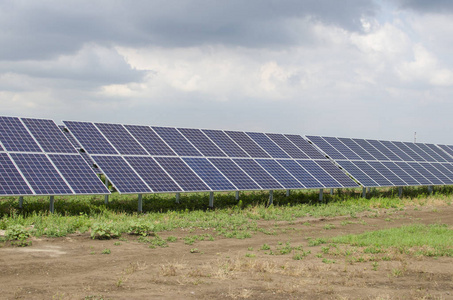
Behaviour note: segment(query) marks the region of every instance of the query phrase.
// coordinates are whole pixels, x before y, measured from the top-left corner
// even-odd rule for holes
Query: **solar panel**
[[[393,141],[392,143],[402,150],[405,153],[409,156],[415,161],[426,161],[421,157],[417,154],[417,153],[412,150],[405,144],[403,142]]]
[[[297,164],[298,163],[306,170],[311,174],[327,188],[337,188],[344,187],[339,183],[330,175],[315,162],[314,161],[306,160],[297,160]]]
[[[428,155],[428,156],[432,159],[428,161],[435,162],[446,162],[446,160],[435,151],[432,150],[427,144],[419,143],[413,144],[418,147]],[[438,147],[437,149],[439,150]]]
[[[350,161],[337,161],[338,164],[348,173],[359,182],[362,186],[369,187],[376,187],[380,185],[374,181],[374,180],[358,167],[355,165]]]
[[[407,183],[399,177],[396,175],[381,162],[375,161],[368,161],[367,163],[372,166],[375,170],[381,174],[394,185],[397,186],[403,186],[407,185]]]
[[[251,132],[246,132],[247,135],[251,138],[267,152],[271,157],[276,158],[291,158],[285,152],[268,137],[263,133]]]
[[[129,156],[124,158],[154,192],[181,192],[182,190],[170,176],[155,162],[153,158],[149,157],[141,157]]]
[[[347,158],[343,155],[333,147],[321,137],[319,136],[306,136],[309,140],[317,146],[329,156],[330,158],[335,159],[345,159]]]
[[[147,193],[151,193],[152,191],[128,164],[122,157],[118,156],[108,156],[99,155],[95,156],[92,156],[98,166],[103,172],[108,179],[112,184],[118,191],[118,192],[126,194],[131,193],[140,194]]]
[[[430,173],[440,181],[438,184],[449,184],[453,183],[453,181],[441,172],[435,167],[434,168],[433,163],[424,163],[423,162],[419,163],[421,165]]]
[[[210,189],[179,157],[155,157],[155,159],[159,164],[178,184],[184,191],[210,191]]]
[[[27,195],[32,195],[33,193],[17,169],[6,153],[0,153],[0,196]]]
[[[287,189],[302,189],[305,187],[296,179],[274,160],[266,159],[257,159],[256,161],[284,187]]]
[[[352,139],[365,150],[369,153],[377,160],[384,161],[388,161],[389,159],[384,154],[379,151],[372,145],[366,140],[362,139]]]
[[[45,152],[50,153],[77,153],[77,152],[72,145],[58,127],[54,121],[41,119],[21,118],[23,122],[32,134],[36,140]]]
[[[375,160],[374,156],[373,156],[364,149],[363,148],[363,147],[356,143],[353,139],[347,138],[337,138],[355,153],[359,156],[364,160]]]
[[[164,127],[152,127],[155,132],[171,147],[174,152],[181,156],[203,156],[198,150],[191,145],[189,141],[186,140],[182,134],[178,132],[176,128]]]
[[[202,130],[210,139],[230,157],[249,157],[249,155],[238,146],[227,134],[222,131],[218,130]]]
[[[326,187],[322,184],[313,176],[308,172],[300,165],[295,161],[293,160],[277,160],[277,162],[281,165],[299,181],[306,188],[324,188]]]
[[[453,148],[452,148],[447,145],[436,145],[438,146],[445,152],[449,154],[452,158],[453,156]]]
[[[247,134],[243,132],[231,131],[225,131],[226,134],[232,139],[245,151],[252,157],[257,158],[270,158],[270,156],[251,139]]]
[[[320,152],[311,144],[306,140],[299,135],[294,135],[286,134],[285,137],[286,137],[296,146],[308,156],[312,159],[325,159],[325,156]]]
[[[332,137],[322,137],[323,139],[338,151],[344,156],[348,159],[351,160],[362,159],[356,154],[349,148],[341,142],[338,138]]]
[[[385,166],[400,178],[409,185],[419,185],[420,183],[414,178],[397,165],[395,162],[391,162],[387,161],[381,163]]]
[[[90,154],[119,154],[112,146],[95,126],[93,123],[86,122],[68,121],[62,121],[70,131],[82,146],[83,146],[84,150]]]
[[[15,117],[6,117],[0,116],[0,140],[7,151],[30,152],[42,152],[41,148],[38,145],[22,123],[19,118]]]
[[[60,125],[58,126],[63,133],[69,141],[77,151],[82,157],[88,165],[92,167],[95,163],[87,153],[83,151],[78,151],[83,148],[80,144],[72,135],[69,131],[66,131],[64,126],[62,125]]]
[[[344,173],[336,166],[331,162],[326,160],[318,160],[315,162],[319,165],[330,175],[344,187],[358,187],[358,184],[354,181],[348,176]]]
[[[179,132],[183,134],[204,156],[217,157],[226,157],[225,153],[212,142],[201,130],[197,129],[178,128]]]
[[[390,160],[393,161],[401,161],[402,159],[389,149],[384,144],[377,140],[373,140],[367,139],[366,141],[383,154]]]
[[[99,123],[95,123],[95,125],[115,148],[120,154],[127,155],[146,155],[148,154],[134,138],[129,133],[122,125],[118,124]]]
[[[77,155],[49,154],[49,157],[76,194],[108,194],[110,193],[102,182],[85,162],[81,156]]]
[[[289,140],[282,134],[278,134],[268,133],[266,135],[276,144],[288,154],[293,158],[300,159],[307,159],[310,157],[304,153]]]
[[[450,156],[440,149],[440,148],[433,144],[424,144],[438,155],[442,157],[445,161],[449,162],[453,162],[453,157]],[[439,160],[437,161],[441,162],[443,161]]]
[[[433,183],[430,181],[420,173],[409,165],[407,162],[394,162],[402,169],[413,178],[422,185],[430,185]]]
[[[3,147],[0,145],[0,152],[1,152],[5,151]]]
[[[12,153],[11,152],[11,157],[30,185],[37,195],[63,195],[74,194],[46,156],[45,154]]]
[[[399,148],[394,144],[390,141],[385,141],[381,140],[378,142],[380,142],[396,155],[402,159],[404,161],[414,161],[414,159],[408,155]]]
[[[189,158],[185,157],[183,159],[190,167],[212,190],[216,191],[220,191],[237,190],[237,188],[231,184],[231,182],[222,174],[205,158]]]
[[[381,186],[393,186],[393,184],[382,175],[369,165],[367,162],[363,161],[354,161],[353,163],[359,168],[363,171],[371,178],[377,183]]]
[[[453,164],[443,164],[443,167],[447,168],[449,171],[453,173]]]
[[[422,164],[423,163],[413,162],[409,162],[408,164],[418,172],[430,181],[432,184],[437,185],[442,185],[443,183],[440,179],[435,176],[425,168]]]
[[[176,154],[149,126],[129,125],[125,125],[125,127],[146,150],[149,154],[154,155],[172,156],[176,156]]]
[[[229,158],[209,158],[209,161],[233,183],[238,189],[243,190],[260,190],[261,188],[244,172]]]
[[[435,161],[432,157],[422,150],[418,145],[414,143],[402,142],[405,145],[423,159],[420,161],[428,161],[432,162]]]
[[[262,189],[285,189],[271,176],[256,162],[252,159],[234,159],[234,162],[245,172],[257,183],[261,186]]]
[[[451,180],[452,177],[453,179],[453,170],[451,170],[447,167],[445,167],[449,164],[436,163],[432,163],[432,165],[436,168]]]

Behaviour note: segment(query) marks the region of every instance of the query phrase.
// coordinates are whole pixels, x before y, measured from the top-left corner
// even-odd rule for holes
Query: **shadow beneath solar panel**
[[[105,211],[118,212],[129,214],[137,213],[137,206],[138,200],[137,195],[122,195],[114,193],[110,196],[108,205],[104,205],[104,196],[55,196],[55,212],[62,215],[73,216],[83,214],[91,215],[101,213]],[[184,211],[209,210],[209,193],[188,193],[180,195],[180,203],[175,203],[175,194],[155,194],[143,195],[143,212],[164,212],[174,211],[179,212]],[[292,190],[290,195],[286,197],[286,191],[273,191],[273,206],[291,206],[303,204],[310,205],[317,205],[324,203],[340,202],[353,199],[360,199],[362,195],[362,189],[336,189],[332,196],[327,188],[324,192],[322,202],[319,201],[319,190]],[[214,209],[239,209],[257,206],[267,206],[269,199],[269,192],[241,192],[239,202],[235,198],[235,194],[231,192],[219,192],[214,194]],[[18,214],[24,215],[48,213],[49,209],[49,197],[24,197],[23,208],[19,209],[19,202],[17,197],[3,197],[0,202],[0,217]],[[367,194],[367,198],[398,198],[398,188],[372,188]],[[404,197],[415,198],[423,198],[429,195],[428,187],[404,187]],[[453,186],[439,186],[434,189],[435,194],[449,195],[453,194]]]

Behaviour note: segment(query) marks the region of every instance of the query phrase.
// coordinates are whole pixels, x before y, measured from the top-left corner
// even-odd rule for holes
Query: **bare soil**
[[[229,239],[218,236],[212,231],[177,231],[158,233],[163,239],[173,235],[179,238],[176,242],[169,242],[166,248],[149,248],[149,244],[139,242],[136,236],[123,235],[123,240],[92,240],[88,234],[76,234],[61,238],[34,238],[30,247],[16,247],[5,244],[0,250],[0,299],[7,299],[453,299],[453,257],[422,257],[396,252],[386,253],[390,259],[375,261],[369,254],[363,254],[358,261],[352,261],[350,257],[333,253],[323,253],[323,245],[310,247],[308,238],[325,238],[346,234],[353,234],[416,223],[432,224],[437,223],[453,225],[453,206],[432,206],[419,208],[409,207],[401,211],[381,210],[378,214],[369,212],[356,217],[314,218],[302,218],[292,222],[259,221],[261,227],[266,227],[277,234],[257,233],[246,239]],[[286,254],[275,253],[289,241],[292,246],[300,245],[309,254],[300,260],[293,259],[294,253]],[[185,244],[183,237],[208,233],[216,237],[214,241],[198,241],[191,245]],[[268,244],[276,255],[270,255],[270,250],[261,250],[263,244]],[[107,248],[111,254],[103,254]]]

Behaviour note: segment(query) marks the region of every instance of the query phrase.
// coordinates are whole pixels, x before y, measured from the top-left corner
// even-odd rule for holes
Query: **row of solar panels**
[[[174,192],[325,188],[358,187],[357,182],[364,186],[443,185],[453,183],[453,150],[450,146],[426,144],[310,136],[306,139],[298,135],[161,127],[65,121],[66,128],[58,128],[52,120],[6,117],[0,117],[0,141],[1,173],[0,195],[108,194],[105,187],[89,166],[97,165],[120,193],[151,193]],[[356,180],[351,179],[344,171]]]

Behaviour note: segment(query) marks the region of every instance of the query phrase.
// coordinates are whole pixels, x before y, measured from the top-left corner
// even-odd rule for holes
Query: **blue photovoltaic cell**
[[[0,151],[2,151],[3,153],[4,149],[0,144]]]
[[[77,155],[49,154],[49,157],[66,180],[76,194],[111,194],[99,178],[86,163],[81,156]]]
[[[447,145],[436,145],[438,146],[444,151],[449,154],[449,155],[453,157],[453,148]]]
[[[338,164],[348,173],[354,178],[359,181],[362,186],[367,187],[375,187],[380,185],[377,183],[372,179],[363,171],[355,165],[350,161],[337,161]]]
[[[351,149],[342,143],[338,138],[332,137],[322,137],[323,139],[338,151],[344,156],[348,159],[351,160],[361,159],[358,155],[354,153]]]
[[[240,148],[227,134],[222,131],[218,130],[202,130],[210,139],[230,157],[249,157],[249,155]]]
[[[181,192],[182,190],[170,176],[156,163],[152,157],[141,157],[129,156],[125,158],[132,167],[148,185],[154,192]]]
[[[67,121],[63,121],[63,122],[69,130],[72,133],[82,146],[87,153],[92,154],[118,154],[117,152],[111,145],[104,137],[98,129],[97,129],[93,123],[85,122]]]
[[[427,144],[417,143],[413,145],[415,145],[416,146],[426,153],[431,159],[429,160],[432,162],[446,162],[446,160],[435,151],[432,150]]]
[[[382,163],[377,161],[368,161],[367,163],[370,165],[378,172],[382,175],[394,185],[397,186],[404,186],[408,184],[390,170]]]
[[[413,178],[417,181],[422,185],[430,185],[433,183],[430,181],[420,173],[409,165],[407,162],[395,162],[396,164]]]
[[[160,165],[178,184],[184,191],[210,191],[210,189],[179,157],[155,157],[155,159]]]
[[[122,125],[118,124],[95,123],[95,125],[104,135],[120,154],[125,155],[149,155],[140,145],[129,133]]]
[[[449,164],[435,163],[433,163],[431,164],[446,176],[450,179],[448,180],[453,180],[453,171],[445,166]]]
[[[0,153],[0,196],[19,195],[29,195],[33,194],[23,178],[10,159],[6,153]]]
[[[380,142],[396,155],[402,159],[404,161],[414,161],[414,159],[408,155],[399,148],[394,144],[390,141],[386,141],[380,140]]]
[[[453,173],[453,164],[450,164],[446,163],[448,164],[442,164],[443,166]]]
[[[316,145],[330,157],[330,158],[335,159],[348,159],[338,151],[321,137],[319,136],[306,136],[308,139]]]
[[[54,122],[55,121],[50,120],[23,118],[22,119],[23,122],[38,142],[45,152],[52,153],[77,153],[77,151],[72,145]]]
[[[303,168],[297,162],[293,160],[277,160],[280,165],[281,165],[290,173],[300,182],[302,183],[305,188],[323,188],[326,187],[322,184],[314,177]]]
[[[369,165],[367,162],[363,161],[354,161],[353,163],[364,172],[377,183],[381,186],[393,186],[393,184],[382,175]]]
[[[409,148],[424,160],[420,160],[422,161],[426,161],[433,162],[436,161],[429,155],[422,150],[417,144],[413,143],[405,142],[401,142]]]
[[[224,157],[226,156],[201,130],[197,129],[178,128],[179,131],[205,156],[216,157]]]
[[[34,152],[43,152],[38,145],[18,118],[14,117],[4,117],[0,116],[0,140],[7,151]]]
[[[392,143],[402,150],[402,151],[416,161],[426,161],[406,145],[402,142],[394,141]]]
[[[330,175],[315,162],[314,161],[306,160],[297,160],[297,164],[298,163],[306,170],[311,174],[327,188],[339,188],[343,186],[339,183]]]
[[[204,156],[187,141],[182,134],[178,132],[176,128],[164,127],[152,127],[156,132],[172,149],[176,153],[181,156]]]
[[[149,126],[129,125],[125,125],[125,127],[146,150],[149,154],[154,155],[172,156],[176,156],[176,154]]]
[[[280,184],[261,167],[258,163],[251,159],[234,159],[234,162],[239,165],[239,167],[249,175],[254,181],[260,185],[262,189],[284,189]]]
[[[449,178],[435,167],[434,166],[435,163],[419,163],[434,176],[442,182],[438,184],[452,184],[453,182],[453,180]]]
[[[248,136],[244,132],[230,131],[225,131],[226,134],[232,139],[244,150],[252,157],[257,158],[270,158],[270,156],[263,150]]]
[[[289,140],[282,134],[278,134],[269,133],[265,134],[275,143],[293,158],[300,159],[307,159],[310,157],[304,153]]]
[[[420,183],[396,164],[395,162],[390,162],[386,161],[381,163],[394,173],[400,178],[404,181],[409,185],[420,185]]]
[[[96,163],[103,172],[108,179],[120,193],[124,193],[128,194],[133,193],[135,194],[150,193],[152,192],[143,181],[126,162],[122,157],[118,156],[94,156],[93,158],[96,162]]]
[[[237,190],[237,188],[230,183],[227,178],[223,175],[205,158],[187,158],[182,158],[198,176],[214,191],[218,191]]]
[[[453,162],[453,157],[452,157],[447,154],[441,149],[435,145],[433,144],[424,144],[438,155],[442,157],[445,161],[449,162]]]
[[[89,166],[92,167],[94,164],[94,162],[89,155],[85,152],[79,151],[82,147],[79,142],[75,139],[69,131],[66,131],[64,126],[62,125],[60,125],[58,126],[63,133],[77,151],[82,157]]]
[[[325,159],[325,156],[311,144],[309,142],[299,135],[294,135],[286,134],[285,137],[286,137],[295,145],[308,156],[312,159]]]
[[[314,161],[319,165],[337,181],[343,186],[346,187],[358,187],[358,184],[342,171],[330,161],[326,160],[316,160],[318,161]]]
[[[377,140],[371,140],[367,139],[366,141],[371,144],[375,148],[387,157],[389,160],[394,161],[401,161],[402,159],[384,145],[384,144]]]
[[[348,138],[337,138],[355,153],[359,156],[364,160],[375,160],[375,158],[369,153],[359,145],[352,139]]]
[[[13,153],[10,155],[22,173],[37,195],[57,195],[74,194],[58,173],[49,160],[44,154],[33,154]]]
[[[384,154],[379,151],[372,145],[365,140],[363,139],[352,139],[365,150],[369,153],[377,160],[384,161],[388,161],[389,159]]]
[[[247,135],[251,138],[265,150],[271,157],[276,158],[290,158],[287,154],[268,137],[263,133],[250,132],[246,132]]]
[[[421,163],[415,162],[409,162],[408,164],[414,169],[430,181],[432,184],[437,185],[442,185],[443,183],[440,179],[435,176],[424,167]]]
[[[209,161],[219,169],[238,189],[243,190],[260,190],[261,188],[244,172],[229,158],[209,158]]]
[[[300,189],[304,188],[302,184],[297,180],[289,173],[279,164],[275,160],[265,159],[257,159],[256,161],[268,172],[282,185],[287,189]]]

